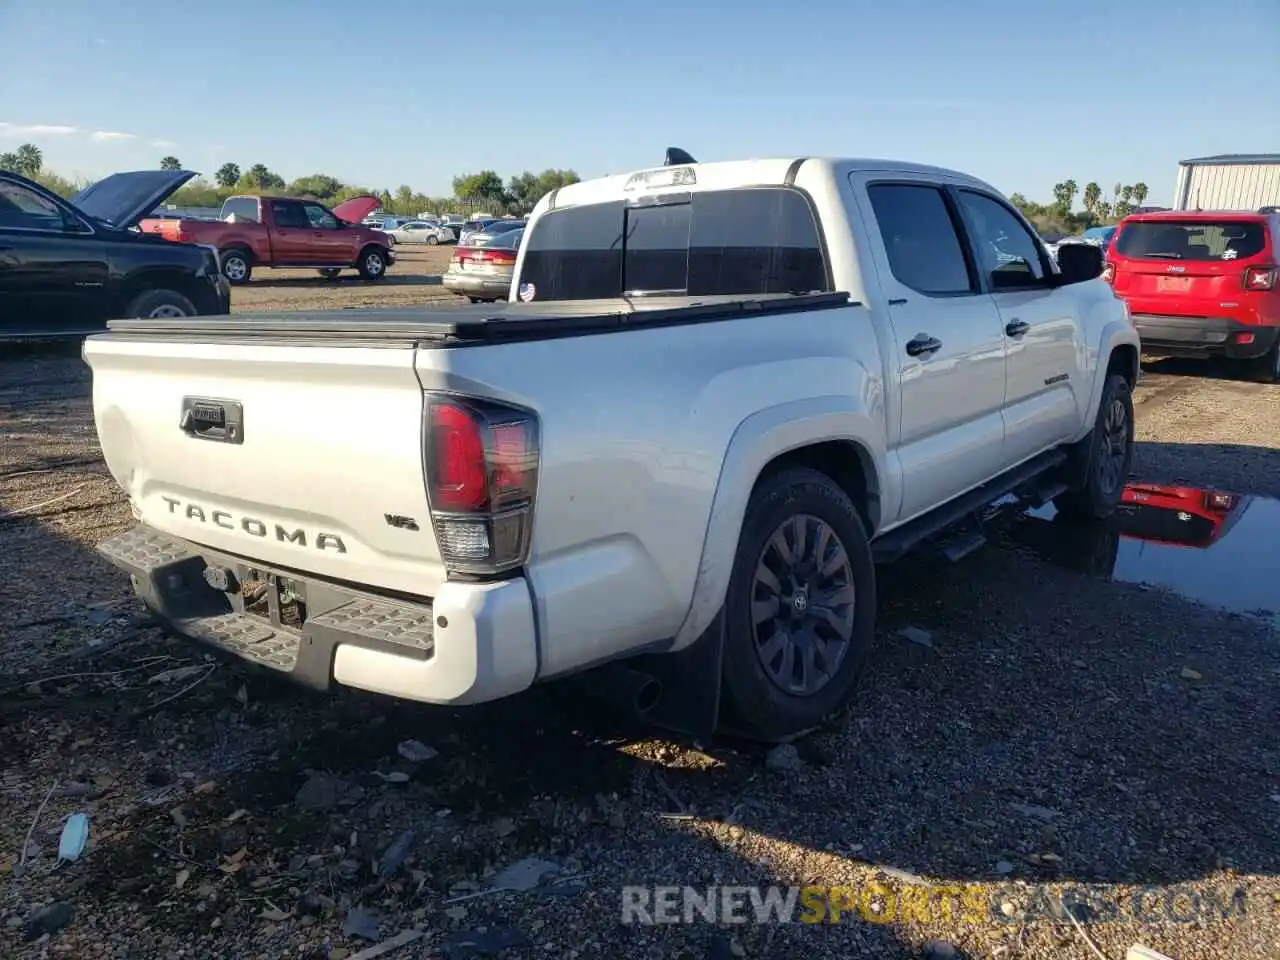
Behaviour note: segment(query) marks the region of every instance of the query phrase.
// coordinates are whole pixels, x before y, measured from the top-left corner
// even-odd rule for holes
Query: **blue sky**
[[[908,3],[730,0],[545,0],[535,3],[291,0],[182,4],[153,0],[44,0],[36,4],[0,3],[0,150],[35,141],[53,170],[86,177],[154,165],[166,153],[209,175],[223,162],[264,163],[288,179],[319,171],[376,189],[405,183],[431,195],[449,194],[454,174],[492,167],[503,175],[553,166],[574,168],[584,177],[656,165],[666,145],[680,145],[702,160],[803,154],[888,157],[953,166],[1035,199],[1049,200],[1054,181],[1147,182],[1151,202],[1170,201],[1179,159],[1224,152],[1280,152],[1280,114],[1261,94],[1280,89],[1280,27],[1274,0],[1076,2],[1067,4],[924,0]]]

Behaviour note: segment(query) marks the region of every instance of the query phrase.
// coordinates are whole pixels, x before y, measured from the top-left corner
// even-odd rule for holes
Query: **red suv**
[[[1250,361],[1257,378],[1267,383],[1280,381],[1280,216],[1256,213],[1167,211],[1129,216],[1121,222],[1108,250],[1103,276],[1128,305],[1145,353],[1167,356],[1221,357]]]

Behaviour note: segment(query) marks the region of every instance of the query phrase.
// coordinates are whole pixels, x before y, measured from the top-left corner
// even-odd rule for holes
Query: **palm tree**
[[[43,158],[41,150],[33,144],[25,143],[18,147],[15,155],[18,162],[18,172],[29,177],[33,177],[40,173],[43,163]]]
[[[1083,204],[1086,212],[1089,216],[1091,220],[1097,219],[1097,208],[1102,196],[1101,186],[1097,183],[1092,181],[1085,185],[1083,195]]]
[[[7,152],[0,155],[0,170],[17,173],[20,169],[20,162],[15,152]]]
[[[1137,206],[1141,206],[1144,202],[1149,192],[1149,187],[1144,183],[1140,182],[1133,185],[1132,190],[1133,200]]]

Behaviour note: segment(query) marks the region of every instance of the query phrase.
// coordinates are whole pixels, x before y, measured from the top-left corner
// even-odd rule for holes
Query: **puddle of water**
[[[1201,603],[1267,620],[1280,629],[1276,581],[1280,571],[1275,544],[1280,541],[1280,500],[1188,487],[1134,483],[1126,487],[1123,503],[1111,521],[1092,525],[1058,516],[1051,504],[1020,516],[1008,529],[1013,539],[1074,570],[1114,580],[1164,587]]]

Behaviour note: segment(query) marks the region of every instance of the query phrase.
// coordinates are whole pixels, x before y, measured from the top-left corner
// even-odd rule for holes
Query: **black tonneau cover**
[[[738,297],[658,297],[531,303],[506,302],[449,307],[382,308],[143,319],[116,319],[96,339],[159,339],[236,341],[325,342],[339,341],[370,346],[460,346],[584,335],[652,327],[723,321],[742,316],[801,311],[853,305],[847,293],[830,293],[766,295],[749,299]]]

